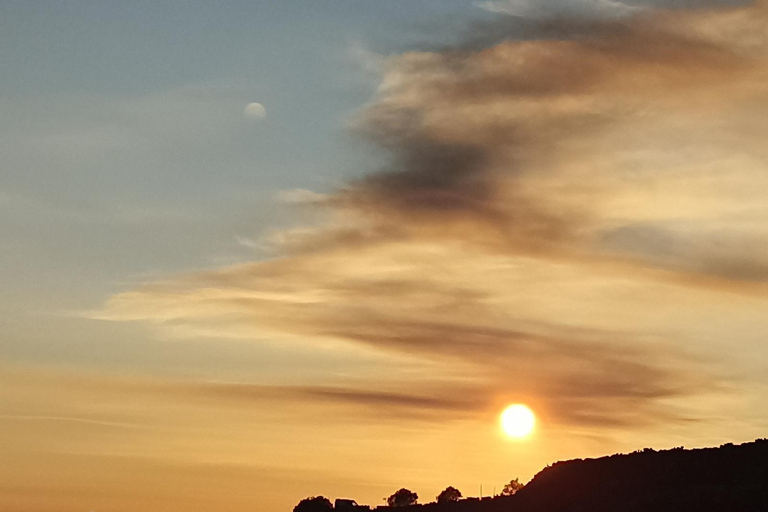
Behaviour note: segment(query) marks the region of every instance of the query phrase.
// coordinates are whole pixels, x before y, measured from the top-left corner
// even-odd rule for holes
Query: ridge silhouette
[[[753,442],[736,445],[729,443],[719,447],[687,450],[682,447],[658,451],[648,448],[628,454],[617,454],[594,459],[577,459],[558,462],[543,469],[526,485],[514,495],[489,498],[469,498],[441,503],[430,503],[398,507],[380,506],[376,507],[358,506],[338,512],[346,512],[370,510],[404,512],[671,512],[768,512],[768,439],[759,439]]]

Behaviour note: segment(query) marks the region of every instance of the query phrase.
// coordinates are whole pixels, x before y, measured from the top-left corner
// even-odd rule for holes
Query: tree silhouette
[[[436,498],[437,503],[441,504],[458,501],[462,497],[462,493],[457,489],[451,486],[449,486],[439,494]]]
[[[515,478],[505,485],[500,495],[506,496],[510,496],[515,494],[525,486],[519,482],[518,478]]]
[[[404,507],[416,504],[418,499],[418,495],[412,491],[402,488],[386,499],[387,505],[391,507]]]
[[[294,507],[293,512],[333,512],[333,506],[329,499],[322,496],[318,496],[316,497],[310,497],[302,500]]]

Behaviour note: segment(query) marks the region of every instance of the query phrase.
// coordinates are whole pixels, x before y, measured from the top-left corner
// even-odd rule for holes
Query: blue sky
[[[218,258],[244,258],[250,250],[237,244],[237,237],[253,237],[282,219],[273,198],[280,189],[299,187],[329,188],[344,176],[362,172],[363,155],[349,145],[343,132],[344,118],[366,101],[374,84],[350,55],[355,45],[400,45],[413,20],[442,14],[436,3],[406,10],[403,3],[355,8],[354,2],[320,6],[318,2],[136,3],[94,1],[57,3],[3,2],[0,53],[5,77],[0,86],[4,164],[0,180],[0,228],[4,234],[2,280],[6,293],[0,312],[11,335],[3,341],[7,358],[77,363],[90,359],[118,365],[123,352],[134,353],[146,334],[130,332],[130,340],[115,340],[103,357],[93,356],[105,344],[85,321],[59,316],[93,307],[110,294],[148,275],[170,273],[207,266]],[[242,117],[243,106],[252,101],[265,103],[269,118],[255,123]],[[115,348],[127,343],[131,350]]]
[[[135,3],[93,1],[42,5],[25,2],[3,2],[0,52],[5,78],[0,86],[5,164],[1,179],[5,251],[4,280],[14,291],[15,303],[52,311],[92,305],[132,276],[189,269],[210,263],[212,259],[243,256],[236,237],[252,237],[281,219],[273,200],[276,191],[299,187],[323,190],[335,186],[343,177],[360,174],[372,165],[365,152],[350,143],[344,131],[345,119],[368,99],[376,83],[354,59],[355,48],[389,51],[420,37],[417,27],[472,8],[444,2],[319,2]],[[259,123],[242,118],[242,108],[252,100],[266,104],[269,118]]]

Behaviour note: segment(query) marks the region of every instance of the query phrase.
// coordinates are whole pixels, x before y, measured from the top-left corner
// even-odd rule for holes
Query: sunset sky
[[[492,493],[517,476],[523,482],[556,460],[591,457],[646,447],[707,446],[767,437],[768,418],[768,2],[642,0],[392,0],[50,1],[5,0],[0,5],[0,234],[0,510],[19,512],[288,512],[306,496],[346,497],[374,506],[403,486],[429,501],[450,484],[468,496]],[[533,435],[509,440],[499,428],[499,414],[513,403],[527,404],[538,418]]]

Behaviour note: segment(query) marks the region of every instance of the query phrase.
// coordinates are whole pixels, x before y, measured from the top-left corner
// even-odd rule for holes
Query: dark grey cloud
[[[350,230],[343,235],[351,241],[374,240],[378,237],[462,237],[512,253],[543,251],[564,254],[586,250],[599,253],[605,215],[593,208],[614,191],[600,189],[600,180],[615,180],[607,170],[577,178],[568,169],[568,159],[599,160],[623,148],[603,147],[611,131],[620,133],[629,124],[656,115],[662,128],[677,121],[662,118],[669,112],[699,117],[735,83],[747,84],[756,79],[766,62],[740,50],[730,41],[709,37],[717,13],[706,9],[701,12],[647,10],[619,19],[549,19],[535,22],[536,40],[520,40],[517,18],[499,20],[474,27],[473,32],[485,39],[434,52],[396,57],[390,67],[391,83],[360,116],[357,131],[391,154],[391,165],[345,187],[327,203],[370,221],[355,237]],[[710,143],[715,135],[693,132],[679,135],[680,152],[693,145]],[[662,139],[633,151],[673,150]],[[541,181],[562,179],[563,186],[540,187]],[[329,244],[339,244],[338,232],[331,231]],[[707,265],[694,266],[696,271],[706,271]]]
[[[475,387],[455,387],[448,393],[444,385],[431,392],[423,389],[419,392],[394,391],[366,388],[369,384],[338,386],[273,386],[249,384],[217,383],[189,384],[183,389],[186,394],[190,392],[196,397],[211,397],[217,400],[233,400],[241,402],[246,406],[268,406],[272,403],[294,404],[298,407],[313,406],[320,409],[344,407],[356,411],[356,421],[378,423],[406,418],[412,421],[442,421],[469,418],[478,414],[488,403],[483,394],[488,390]],[[337,409],[330,409],[328,416],[324,417],[324,421],[332,421]],[[347,412],[339,419],[347,423],[355,421]]]

